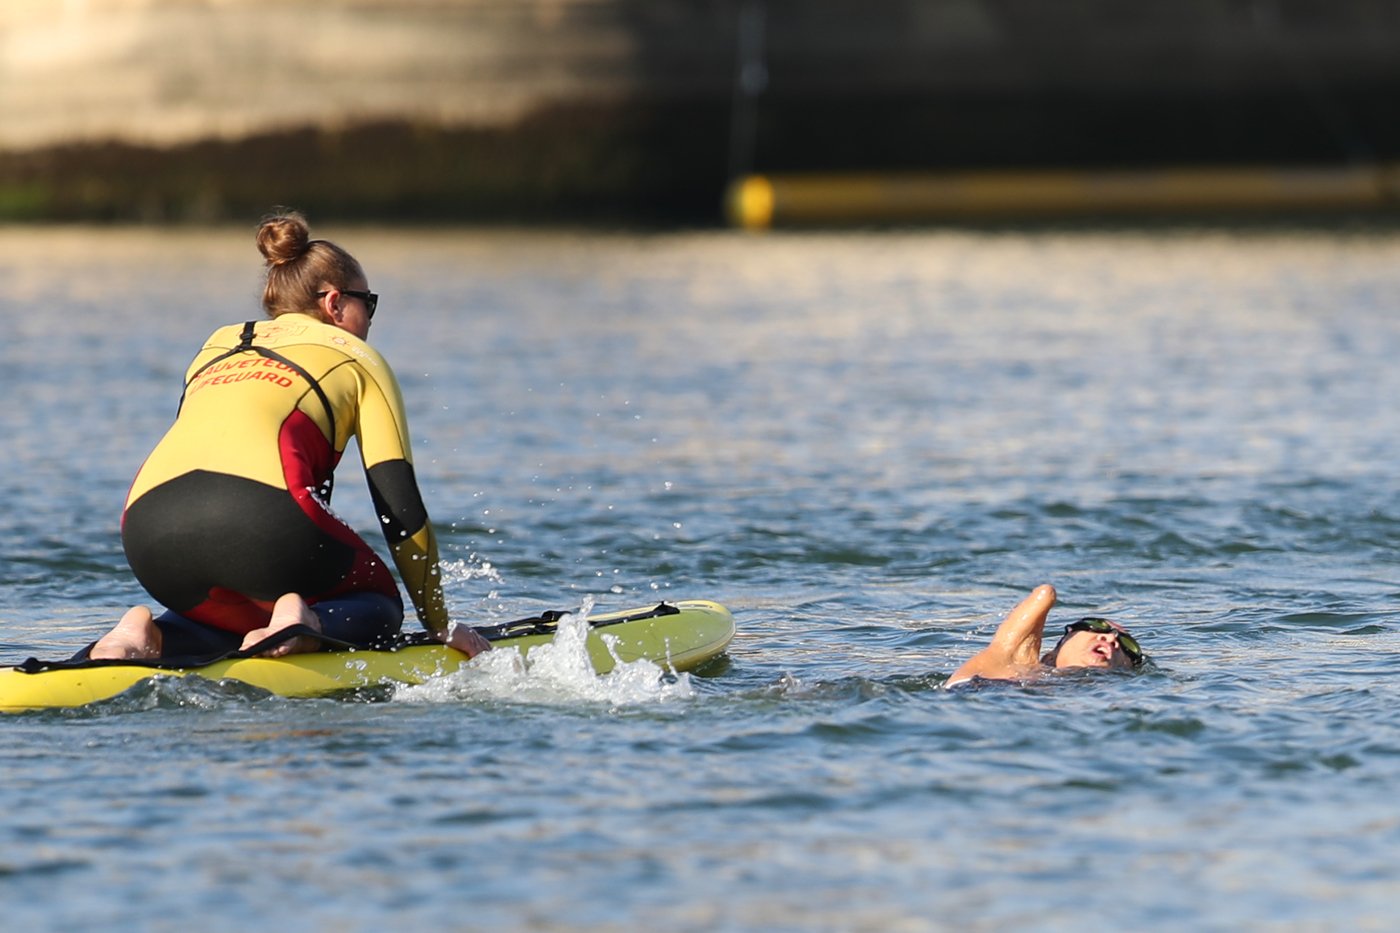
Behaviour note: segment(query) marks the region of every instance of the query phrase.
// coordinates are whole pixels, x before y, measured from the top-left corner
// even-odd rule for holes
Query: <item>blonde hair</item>
[[[287,313],[312,311],[317,306],[317,294],[328,284],[342,290],[365,278],[359,262],[345,250],[330,241],[311,239],[306,218],[297,211],[279,208],[262,220],[255,237],[259,250],[266,260],[267,275],[262,304],[268,316],[274,318]]]

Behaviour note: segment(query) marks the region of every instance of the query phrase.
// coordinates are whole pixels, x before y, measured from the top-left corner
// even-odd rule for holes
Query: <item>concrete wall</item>
[[[279,0],[5,0],[0,6],[0,216],[218,216],[275,200],[308,203],[339,214],[396,211],[448,217],[603,212],[715,217],[726,178],[744,171],[903,171],[958,167],[1386,159],[1400,149],[1400,4],[1387,0]]]
[[[270,130],[399,120],[451,127],[507,125],[559,100],[615,100],[632,94],[669,95],[727,90],[732,26],[730,4],[594,0],[7,0],[0,7],[0,148],[18,148],[97,139],[170,145],[208,138],[238,138]]]

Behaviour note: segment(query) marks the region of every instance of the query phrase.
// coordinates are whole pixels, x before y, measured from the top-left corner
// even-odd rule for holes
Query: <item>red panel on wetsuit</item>
[[[352,568],[339,585],[325,593],[301,594],[309,603],[349,592],[374,591],[398,600],[397,583],[383,560],[346,524],[330,510],[329,503],[317,495],[332,474],[339,457],[311,418],[297,408],[284,422],[279,435],[279,448],[286,486],[304,513],[320,528],[333,538],[353,548],[356,555]]]

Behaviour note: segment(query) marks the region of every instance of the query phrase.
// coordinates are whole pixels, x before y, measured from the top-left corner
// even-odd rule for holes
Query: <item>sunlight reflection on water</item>
[[[442,540],[453,612],[489,621],[596,600],[599,611],[696,596],[727,602],[740,626],[726,666],[670,681],[640,667],[627,682],[504,669],[364,702],[287,701],[215,686],[155,688],[105,709],[7,718],[0,890],[15,925],[137,927],[154,915],[231,929],[294,913],[302,929],[461,925],[465,896],[474,922],[501,928],[870,929],[1071,925],[1091,916],[1104,927],[1384,926],[1394,906],[1396,822],[1385,817],[1400,771],[1400,729],[1394,724],[1399,437],[1389,399],[1400,397],[1400,237],[1387,231],[948,231],[750,236],[713,232],[644,236],[512,231],[391,231],[323,230],[360,256],[382,300],[371,337],[396,367],[412,420],[417,471]],[[257,314],[258,265],[249,230],[0,229],[7,331],[1,344],[5,567],[0,633],[8,656],[69,654],[143,596],[126,574],[117,527],[125,486],[173,414],[185,365],[209,330]],[[949,692],[938,687],[1030,586],[1050,581],[1062,594],[1054,619],[1101,611],[1128,621],[1159,665],[1143,677],[1077,677]],[[335,509],[374,541],[374,519],[351,453],[342,465]],[[37,895],[67,881],[62,902]]]

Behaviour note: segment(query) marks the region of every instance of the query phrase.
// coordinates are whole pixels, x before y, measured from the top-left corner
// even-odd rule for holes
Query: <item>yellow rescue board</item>
[[[458,670],[470,662],[463,653],[434,642],[388,650],[323,651],[276,658],[232,658],[193,668],[158,668],[138,663],[93,662],[90,666],[70,666],[60,663],[30,672],[37,662],[0,669],[0,713],[80,706],[110,698],[152,677],[194,675],[214,681],[237,681],[286,697],[312,697],[385,684],[418,684]],[[678,672],[692,669],[722,654],[736,631],[731,613],[721,604],[706,600],[686,600],[650,607],[589,615],[586,647],[596,672],[606,674],[618,664],[646,659]],[[553,641],[560,612],[489,629],[495,650],[517,648],[527,656],[531,648]]]

